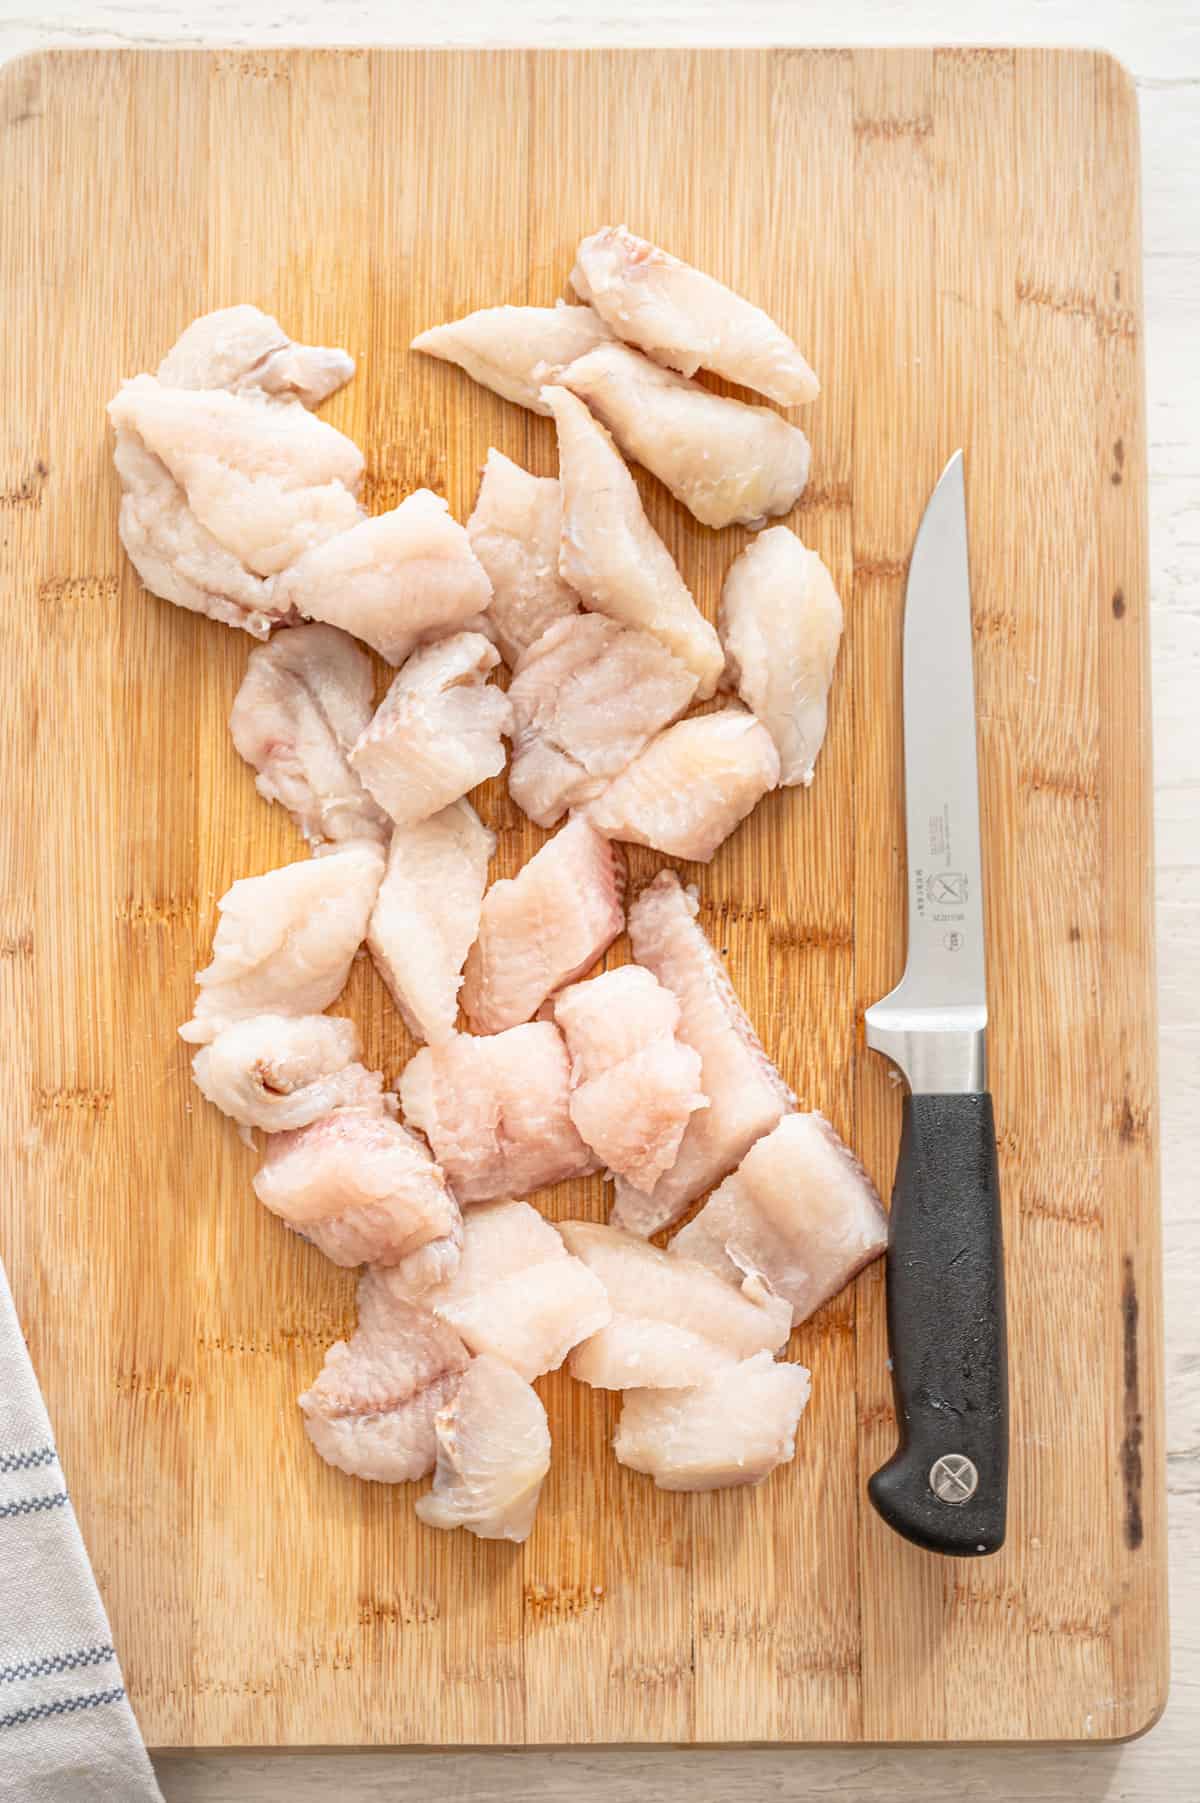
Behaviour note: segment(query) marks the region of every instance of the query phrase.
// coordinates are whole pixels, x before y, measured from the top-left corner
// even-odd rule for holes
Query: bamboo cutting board
[[[143,1729],[152,1745],[1087,1739],[1129,1736],[1156,1719],[1166,1680],[1138,166],[1134,92],[1117,65],[1097,55],[1011,52],[467,54],[46,54],[0,76],[0,269],[5,407],[0,430],[5,891],[0,933],[5,1081],[0,1238]],[[615,1402],[557,1375],[540,1382],[557,1449],[534,1535],[522,1550],[421,1529],[406,1491],[356,1484],[318,1462],[293,1402],[352,1318],[352,1281],[264,1213],[249,1188],[255,1157],[193,1090],[177,1038],[227,884],[301,854],[289,822],[258,799],[225,727],[251,641],[144,595],[120,551],[104,401],[201,311],[246,298],[277,314],[295,336],[351,348],[360,373],[327,414],[365,446],[373,511],[428,483],[464,518],[489,444],[544,474],[555,470],[552,428],[405,349],[414,330],[484,304],[557,296],[582,232],[621,219],[744,291],[795,330],[824,387],[806,417],[815,471],[794,523],[831,564],[848,606],[829,737],[812,790],[773,795],[699,877],[704,921],[785,1076],[891,1182],[900,1096],[862,1041],[861,1011],[897,978],[903,951],[899,650],[905,564],[923,504],[948,453],[965,446],[971,523],[997,1104],[1009,1262],[1014,1427],[1010,1542],[994,1560],[943,1563],[891,1537],[864,1502],[864,1479],[894,1444],[879,1266],[794,1336],[815,1383],[796,1461],[755,1492],[669,1497],[612,1460]],[[743,533],[701,530],[647,478],[646,503],[709,615]],[[365,962],[339,1006],[362,1022],[370,1058],[395,1076],[412,1047]],[[541,839],[492,784],[481,799],[508,875]],[[547,1211],[602,1213],[596,1181],[554,1191]]]

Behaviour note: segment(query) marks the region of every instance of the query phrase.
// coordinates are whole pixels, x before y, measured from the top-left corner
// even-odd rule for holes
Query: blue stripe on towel
[[[69,1500],[67,1491],[25,1499],[15,1502],[0,1504],[0,1520],[12,1517],[28,1515],[65,1506]]]
[[[115,1659],[115,1648],[109,1644],[79,1649],[0,1668],[0,1684],[53,1675],[103,1663]]]
[[[0,1730],[43,1720],[59,1715],[95,1708],[123,1700],[125,1696],[124,1687],[116,1687],[102,1692],[86,1693],[69,1698],[19,1709],[0,1716]]]
[[[30,1470],[54,1463],[57,1457],[55,1449],[51,1444],[25,1451],[14,1453],[0,1453],[0,1475]]]

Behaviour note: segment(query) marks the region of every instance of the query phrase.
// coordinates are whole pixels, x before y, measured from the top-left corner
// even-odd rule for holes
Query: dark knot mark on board
[[[906,577],[908,568],[908,560],[904,558],[877,557],[855,557],[853,571],[855,579],[890,581],[900,580]]]
[[[1136,1107],[1127,1094],[1123,1101],[1118,1127],[1119,1138],[1125,1144],[1135,1144],[1145,1142],[1149,1136],[1150,1111],[1146,1106]]]
[[[1110,473],[1111,483],[1115,486],[1121,485],[1123,478],[1123,470],[1125,458],[1123,439],[1118,436],[1113,445],[1113,467]]]
[[[1065,317],[1078,319],[1089,323],[1100,339],[1120,339],[1134,341],[1138,335],[1136,320],[1132,310],[1102,306],[1095,297],[1078,288],[1059,289],[1021,277],[1016,285],[1016,297],[1019,304],[1040,307]]]
[[[1069,801],[1093,805],[1099,803],[1099,791],[1095,782],[1074,774],[1037,767],[1029,771],[1025,779],[1028,788],[1034,793],[1054,795]]]
[[[934,54],[935,64],[978,68],[997,67],[1008,70],[1015,66],[1016,51],[1009,49],[980,46],[950,46],[936,50]]]
[[[524,1587],[524,1607],[535,1616],[541,1618],[568,1618],[599,1609],[605,1600],[605,1586],[573,1584],[560,1585],[533,1583]]]
[[[930,115],[913,116],[895,116],[856,118],[854,126],[855,134],[859,139],[891,141],[901,139],[923,140],[932,136],[933,122]]]
[[[1122,588],[1117,588],[1114,592],[1112,598],[1112,611],[1114,618],[1121,620],[1126,614],[1126,600]]]
[[[113,1384],[119,1394],[134,1400],[191,1403],[194,1385],[192,1374],[172,1367],[145,1370],[136,1367],[117,1371]]]
[[[119,591],[118,578],[114,576],[79,576],[48,579],[39,585],[37,593],[38,603],[48,607],[108,609],[117,599]]]
[[[119,922],[139,927],[172,927],[195,918],[200,904],[193,895],[173,892],[159,897],[130,898],[117,905],[116,918]]]
[[[398,1626],[421,1626],[433,1624],[439,1620],[439,1610],[435,1599],[406,1594],[395,1597],[362,1597],[359,1602],[358,1623],[361,1628],[388,1628]]]
[[[1078,925],[1072,924],[1069,928],[1069,939],[1071,943],[1080,943],[1082,936],[1081,930]]]
[[[216,58],[216,69],[220,74],[291,85],[291,66],[283,55],[258,54],[235,51],[219,52]]]
[[[65,1111],[76,1114],[99,1116],[106,1114],[112,1107],[114,1099],[112,1089],[89,1086],[49,1086],[36,1089],[34,1096],[35,1108],[37,1112]]]
[[[447,456],[444,434],[430,427],[418,427],[405,441],[385,443],[368,464],[362,479],[360,498],[370,512],[389,511],[416,488],[427,487],[440,494],[444,492],[447,478]]]
[[[39,458],[28,474],[23,477],[11,488],[0,491],[0,509],[35,508],[40,507],[50,468]]]
[[[973,615],[973,622],[976,633],[981,637],[996,641],[1008,643],[1016,639],[1018,630],[1016,617],[1012,612],[999,608],[976,610]]]
[[[822,510],[837,511],[848,509],[852,504],[852,489],[849,482],[813,483],[805,489],[796,504],[798,511],[805,512]]]
[[[1132,1259],[1126,1255],[1121,1300],[1123,1343],[1123,1394],[1124,1434],[1121,1445],[1120,1462],[1124,1493],[1124,1537],[1129,1550],[1138,1550],[1145,1540],[1142,1504],[1143,1463],[1142,1459],[1143,1425],[1140,1407],[1138,1334],[1139,1306]]]
[[[1096,1232],[1101,1224],[1098,1203],[1084,1199],[1074,1199],[1069,1195],[1065,1197],[1036,1194],[1025,1197],[1020,1204],[1020,1212],[1023,1217],[1036,1218],[1065,1226],[1081,1228],[1089,1232]]]

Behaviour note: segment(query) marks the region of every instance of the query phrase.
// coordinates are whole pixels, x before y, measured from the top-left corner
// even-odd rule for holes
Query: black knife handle
[[[898,1451],[867,1483],[874,1508],[896,1532],[923,1548],[942,1554],[972,1556],[998,1551],[1005,1537],[1008,1453],[1007,1363],[1001,1220],[994,1118],[990,1095],[907,1095],[891,1211],[887,1260],[887,1320],[899,1434]],[[977,1487],[967,1496],[972,1474],[964,1459],[974,1467]]]

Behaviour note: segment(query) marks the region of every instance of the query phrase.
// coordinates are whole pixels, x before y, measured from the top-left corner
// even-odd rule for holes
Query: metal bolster
[[[869,1047],[890,1059],[903,1074],[913,1094],[982,1094],[987,1090],[986,1014],[981,1022],[976,1010],[966,1011],[975,1017],[970,1023],[942,1024],[955,1011],[908,1011],[881,1006],[866,1012],[866,1037]]]

